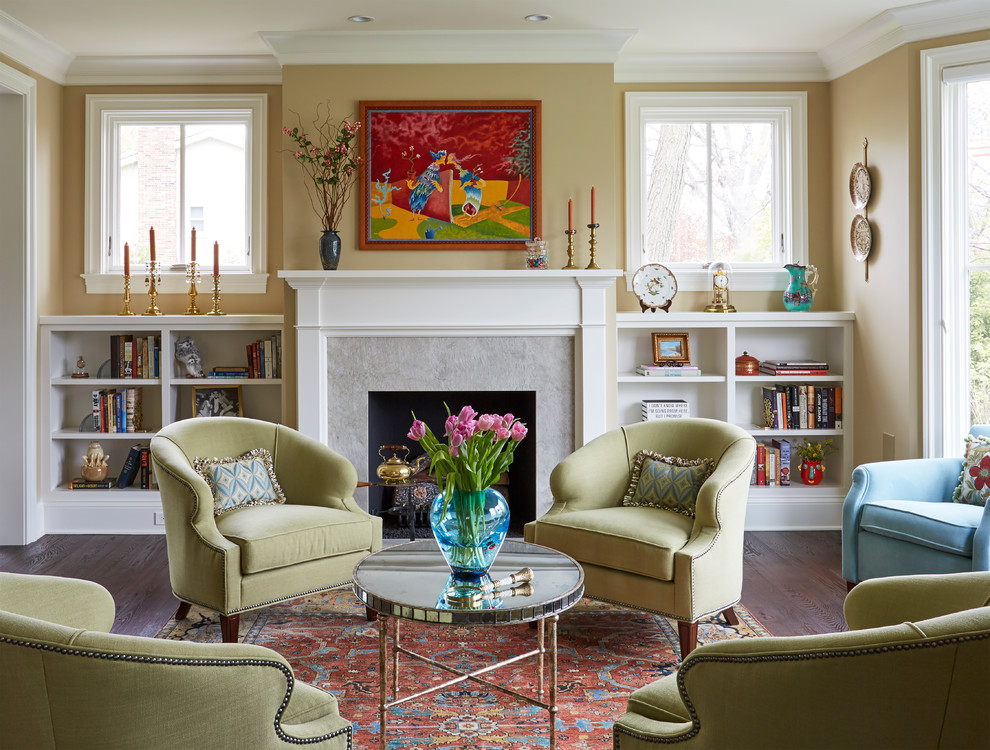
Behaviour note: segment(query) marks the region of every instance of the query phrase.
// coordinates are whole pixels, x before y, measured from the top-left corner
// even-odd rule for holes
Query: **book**
[[[689,377],[702,375],[699,368],[695,367],[668,367],[639,365],[636,369],[637,374],[648,377]]]
[[[771,367],[778,370],[797,369],[828,369],[828,362],[812,360],[794,360],[790,361],[768,360],[762,360],[759,365]]]
[[[773,448],[769,446],[765,446],[765,468],[766,486],[777,486],[777,481],[776,477],[777,467],[776,463],[777,458]]]
[[[762,443],[757,443],[756,450],[756,467],[757,479],[756,484],[759,486],[766,486],[766,446]]]
[[[116,483],[117,488],[124,488],[130,486],[134,482],[139,466],[140,454],[142,447],[139,443],[130,448]]]
[[[775,439],[771,441],[774,448],[779,454],[779,486],[790,486],[790,463],[791,459],[790,442],[786,440],[781,440]]]
[[[808,369],[780,370],[761,366],[760,369],[761,374],[779,377],[812,376],[824,376],[829,374],[828,369]]]
[[[772,386],[762,386],[761,390],[763,399],[763,425],[767,428],[776,428],[778,425],[778,419],[776,403],[776,389]]]
[[[842,392],[843,390],[841,386],[835,386],[835,420],[834,427],[841,430],[843,426],[842,421]]]
[[[815,386],[809,384],[806,386],[807,390],[807,429],[816,429],[815,412]]]
[[[139,461],[140,487],[143,489],[150,489],[149,469],[150,451],[148,447],[141,447],[139,454]]]
[[[685,400],[679,399],[673,399],[669,400],[642,400],[642,420],[647,421],[659,419],[684,418],[689,416],[689,405]]]
[[[73,490],[86,489],[110,489],[113,485],[113,480],[108,479],[102,480],[87,480],[80,478],[76,478],[69,481],[68,488]]]

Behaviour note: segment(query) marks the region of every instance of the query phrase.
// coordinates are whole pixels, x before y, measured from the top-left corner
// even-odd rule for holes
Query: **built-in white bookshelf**
[[[792,444],[792,470],[790,487],[751,486],[748,499],[747,529],[833,529],[841,527],[841,505],[850,484],[853,465],[853,312],[751,313],[618,313],[616,317],[617,405],[620,425],[641,421],[641,404],[644,399],[684,399],[689,405],[689,416],[719,419],[739,425],[760,441],[787,440]],[[763,385],[809,384],[842,387],[842,429],[763,429]],[[636,375],[635,366],[653,362],[652,332],[688,333],[691,363],[700,368],[701,376],[671,378]],[[759,360],[825,360],[829,365],[828,376],[735,375],[735,359],[745,352]],[[815,487],[802,484],[799,471],[800,460],[793,452],[793,446],[806,438],[815,441],[831,439],[838,450],[826,460],[825,481]]]
[[[157,489],[125,488],[70,490],[67,483],[78,475],[90,441],[96,440],[110,457],[108,478],[115,480],[132,445],[146,445],[162,426],[193,416],[193,388],[219,388],[239,386],[243,416],[278,422],[283,414],[282,378],[189,378],[183,365],[174,359],[175,342],[189,335],[200,352],[204,374],[216,367],[247,366],[247,347],[255,341],[282,337],[283,321],[282,315],[138,316],[50,316],[41,318],[41,347],[42,381],[48,388],[42,391],[41,438],[40,494],[46,533],[163,533],[162,508]],[[141,432],[92,432],[93,390],[120,390],[126,388],[142,388],[143,428]],[[119,378],[111,371],[111,340],[113,336],[156,337],[160,348],[159,377]],[[79,356],[84,357],[89,378],[72,378]]]

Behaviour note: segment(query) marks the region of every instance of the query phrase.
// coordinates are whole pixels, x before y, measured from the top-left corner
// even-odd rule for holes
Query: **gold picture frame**
[[[243,406],[241,385],[210,387],[192,387],[192,417],[200,417],[234,416],[243,417]]]
[[[666,332],[653,332],[652,337],[654,364],[671,366],[690,365],[689,334],[685,332],[672,333]]]

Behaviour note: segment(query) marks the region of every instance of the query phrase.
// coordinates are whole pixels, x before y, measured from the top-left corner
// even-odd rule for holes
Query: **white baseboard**
[[[750,498],[747,508],[745,527],[748,531],[841,530],[842,499],[800,500],[788,500],[784,499],[777,501]]]
[[[158,501],[141,501],[137,500],[132,503],[80,502],[50,502],[44,504],[44,526],[46,534],[164,534],[165,528],[163,524],[156,523],[156,519],[161,519],[162,509]]]

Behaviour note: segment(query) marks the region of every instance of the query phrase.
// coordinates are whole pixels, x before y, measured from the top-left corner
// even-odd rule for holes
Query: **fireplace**
[[[607,408],[615,374],[608,371],[609,307],[606,294],[621,272],[613,270],[543,271],[282,271],[278,272],[296,292],[296,363],[298,428],[352,461],[362,482],[375,478],[378,444],[408,444],[405,436],[411,419],[405,406],[394,408],[402,422],[398,433],[370,443],[369,393],[409,392],[533,392],[536,414],[525,422],[536,433],[522,442],[535,450],[535,507],[520,511],[528,518],[543,515],[552,503],[548,477],[555,465],[578,446],[607,431]],[[356,500],[368,509],[374,500],[361,490]]]
[[[406,437],[413,418],[411,412],[428,425],[441,440],[447,413],[445,402],[455,414],[464,405],[470,405],[479,413],[513,414],[527,426],[529,433],[516,449],[504,492],[510,508],[512,530],[521,533],[522,525],[536,519],[536,458],[538,439],[536,419],[536,391],[368,391],[368,476],[373,478],[382,459],[378,451],[380,445],[402,444],[410,448],[410,460],[423,453],[417,443]],[[369,489],[368,512],[376,513],[387,509],[392,501],[392,490],[376,486]],[[399,519],[386,517],[385,524],[394,524]]]

